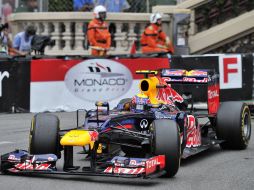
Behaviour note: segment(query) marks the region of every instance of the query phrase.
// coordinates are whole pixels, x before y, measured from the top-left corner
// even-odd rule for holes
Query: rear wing
[[[208,77],[209,79],[212,74],[211,71],[205,70],[193,70],[189,71],[180,69],[162,69],[161,73],[161,77],[165,78],[166,76],[169,80],[166,82],[171,83],[194,83],[207,84],[208,82]]]
[[[168,84],[172,84],[172,88],[173,88],[179,92],[177,93],[184,94],[196,94],[195,100],[197,100],[205,95],[206,97],[208,108],[208,113],[211,114],[216,114],[218,110],[219,106],[219,75],[212,70],[193,70],[189,71],[181,69],[162,69],[161,72],[161,77],[165,79],[165,80]],[[202,93],[202,90],[205,88],[205,93]]]

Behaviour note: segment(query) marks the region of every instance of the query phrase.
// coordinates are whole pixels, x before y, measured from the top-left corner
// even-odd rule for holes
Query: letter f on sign
[[[220,55],[219,58],[219,63],[220,81],[220,89],[229,89],[242,88],[242,60],[241,55]]]
[[[224,70],[223,68],[224,72],[224,83],[228,83],[228,75],[231,73],[236,73],[238,72],[237,68],[234,68],[230,69],[229,66],[231,64],[237,64],[237,58],[226,58],[222,59],[224,60]]]
[[[6,71],[2,72],[4,73],[0,72],[0,97],[2,97],[2,81],[5,77],[9,78],[9,72]]]

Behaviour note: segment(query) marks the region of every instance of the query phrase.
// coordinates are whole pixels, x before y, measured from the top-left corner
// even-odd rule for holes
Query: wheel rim
[[[249,117],[248,113],[245,113],[244,118],[244,129],[243,127],[244,131],[244,135],[246,139],[249,139],[250,133],[250,124]]]

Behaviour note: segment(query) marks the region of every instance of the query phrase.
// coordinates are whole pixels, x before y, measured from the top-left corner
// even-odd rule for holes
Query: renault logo
[[[147,128],[149,123],[148,122],[146,119],[143,119],[142,121],[141,119],[140,126],[142,129],[146,129]]]

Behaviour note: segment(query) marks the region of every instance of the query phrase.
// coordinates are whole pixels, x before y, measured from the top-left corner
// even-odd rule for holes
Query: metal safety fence
[[[110,12],[151,12],[153,6],[158,5],[174,5],[181,2],[185,1],[187,0],[92,0],[93,7],[97,5],[101,4],[107,7]],[[26,7],[31,5],[35,7],[35,3],[37,7],[31,10],[26,11],[29,12],[33,11],[46,12],[57,12],[74,11],[74,0],[0,0],[0,4],[9,6],[12,11],[15,12],[15,10],[21,7]]]
[[[103,4],[105,6],[110,10],[114,9],[115,11],[122,12],[135,12],[139,13],[146,12],[151,12],[153,6],[158,5],[174,5],[179,1],[175,0],[94,0],[93,6],[95,6],[99,4]],[[57,12],[68,11],[74,11],[73,4],[74,1],[72,0],[37,0],[39,5],[43,6],[44,7],[40,9],[43,11]],[[181,0],[182,3],[183,0]]]

